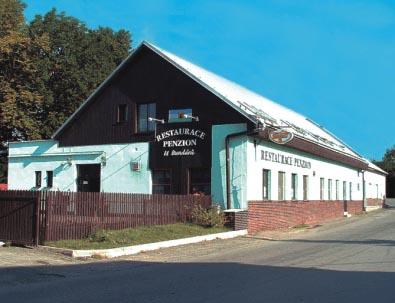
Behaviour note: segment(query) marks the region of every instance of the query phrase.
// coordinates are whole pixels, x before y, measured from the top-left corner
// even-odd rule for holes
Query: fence
[[[198,204],[204,207],[209,207],[212,199],[208,196],[178,195],[159,195],[137,194],[111,193],[54,192],[49,191],[43,192],[17,191],[6,191],[0,193],[0,214],[4,213],[4,218],[0,218],[0,224],[7,225],[7,230],[17,231],[30,223],[29,218],[35,218],[31,237],[36,238],[39,243],[67,239],[78,239],[86,237],[99,229],[118,229],[131,228],[144,225],[152,225],[169,224],[186,221],[190,218],[193,207]],[[7,196],[14,196],[13,200],[18,201],[23,197],[30,197],[34,200],[31,204],[36,205],[33,212],[34,216],[23,213],[18,214],[19,220],[6,219],[12,214],[6,210],[7,204]],[[3,237],[4,239],[15,240],[15,239]]]

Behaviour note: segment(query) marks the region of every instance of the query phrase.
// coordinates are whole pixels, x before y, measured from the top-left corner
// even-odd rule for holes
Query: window
[[[376,185],[376,197],[378,200],[379,196],[379,188],[377,183]]]
[[[126,122],[127,118],[127,105],[125,104],[119,104],[117,110],[117,123],[121,124],[122,123]]]
[[[349,200],[352,200],[352,182],[349,182]]]
[[[324,178],[320,178],[320,200],[324,200],[324,182],[325,184]]]
[[[271,173],[270,175],[270,170],[268,170],[264,169],[263,172],[263,197],[262,195],[263,200],[270,200],[270,179]]]
[[[153,170],[152,173],[152,193],[155,194],[170,194],[171,192],[171,174],[169,170]]]
[[[294,174],[294,172],[291,176],[291,186],[292,196],[292,200],[297,200],[297,186],[298,188],[297,181],[297,174]]]
[[[346,185],[346,181],[343,181],[343,200],[347,200],[347,192]]]
[[[280,172],[282,171],[278,172],[278,200],[285,200],[285,172]]]
[[[308,200],[308,193],[309,187],[308,182],[309,178],[308,180],[308,175],[303,175],[303,200]]]
[[[336,198],[335,196],[336,200],[339,200],[339,180],[336,180],[335,188],[336,186],[335,191],[336,189]]]
[[[41,186],[41,180],[42,176],[41,171],[35,171],[35,186],[36,188],[40,188]]]
[[[328,200],[332,200],[332,179],[328,179]]]
[[[156,103],[150,103],[148,104],[139,104],[138,107],[138,132],[142,133],[146,133],[155,131],[155,122],[153,121],[149,121],[148,117],[149,118],[155,118],[156,116]]]
[[[210,195],[211,189],[211,170],[206,168],[191,168],[189,171],[189,185],[190,183],[189,193],[191,194],[200,195],[198,194],[206,195]]]
[[[48,171],[46,172],[47,176],[47,180],[46,178],[47,183],[46,187],[48,188],[52,188],[53,186],[53,171]]]

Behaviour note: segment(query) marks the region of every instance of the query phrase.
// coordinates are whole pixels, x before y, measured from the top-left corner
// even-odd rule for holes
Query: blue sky
[[[83,21],[90,27],[107,26],[117,29],[125,28],[132,33],[134,48],[144,39],[243,85],[316,121],[341,138],[365,157],[379,159],[387,149],[395,144],[395,2],[375,0],[368,1],[294,0],[241,1],[223,0],[190,1],[184,0],[130,1],[112,0],[28,0],[26,14],[28,21],[36,14],[43,14],[53,7]]]

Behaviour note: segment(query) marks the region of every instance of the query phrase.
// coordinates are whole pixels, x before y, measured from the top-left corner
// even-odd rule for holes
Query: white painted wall
[[[362,179],[362,173],[356,169],[349,167],[302,152],[284,146],[261,140],[257,140],[255,148],[253,139],[249,139],[247,150],[248,151],[247,184],[248,188],[247,193],[247,200],[262,200],[262,170],[267,169],[271,171],[271,199],[278,200],[278,172],[282,171],[286,173],[286,200],[291,200],[291,174],[296,173],[298,177],[298,183],[297,200],[303,200],[303,190],[302,181],[303,175],[308,175],[309,183],[308,200],[320,200],[320,178],[324,178],[325,182],[324,191],[324,200],[328,199],[328,179],[332,179],[332,200],[336,200],[336,180],[339,180],[339,199],[343,200],[343,181],[347,181],[347,201],[349,198],[349,182],[352,182],[352,200],[363,200]],[[282,154],[286,156],[296,157],[311,163],[311,169],[298,167],[294,165],[290,165],[262,160],[261,155],[261,150]]]
[[[366,170],[365,174],[366,194],[366,198],[376,198],[381,199],[385,196],[386,190],[386,177],[383,175],[367,171]]]
[[[9,159],[8,182],[10,189],[22,189],[29,190],[35,188],[35,171],[42,171],[42,188],[45,188],[46,182],[46,171],[54,170],[53,186],[52,190],[71,191],[76,191],[77,168],[76,164],[89,164],[100,163],[103,156],[106,158],[106,165],[101,167],[101,191],[106,192],[118,192],[151,193],[151,174],[148,168],[148,143],[118,144],[91,146],[65,147],[58,147],[57,141],[51,140],[39,141],[19,142],[9,143]],[[141,168],[140,172],[132,171],[130,162],[140,162]],[[66,160],[71,156],[72,162],[71,166],[67,165]]]

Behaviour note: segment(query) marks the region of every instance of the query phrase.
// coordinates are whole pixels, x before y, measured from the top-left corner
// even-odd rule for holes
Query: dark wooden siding
[[[246,118],[230,107],[217,97],[144,45],[125,68],[115,76],[96,98],[87,106],[78,115],[57,137],[60,146],[94,145],[146,141],[150,139],[146,137],[136,134],[136,104],[153,102],[157,103],[157,118],[163,118],[167,120],[169,109],[186,108],[192,108],[194,115],[199,116],[201,124],[209,127],[213,124],[236,123],[246,122]],[[128,104],[128,119],[126,123],[120,125],[116,124],[116,112],[118,104]]]

